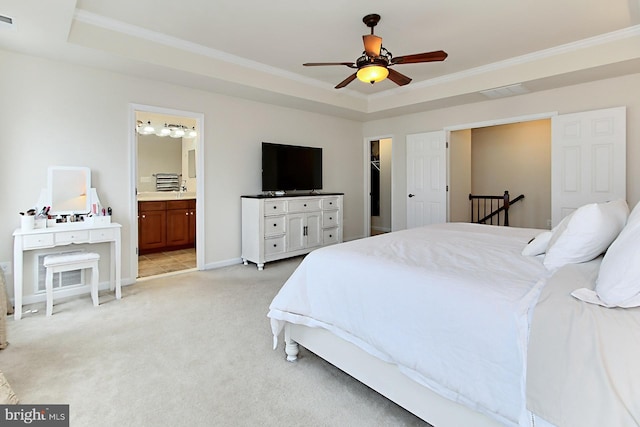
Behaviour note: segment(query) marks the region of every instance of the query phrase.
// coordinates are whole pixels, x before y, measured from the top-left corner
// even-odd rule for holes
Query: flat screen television
[[[262,191],[310,191],[322,189],[322,148],[279,144],[262,142]]]

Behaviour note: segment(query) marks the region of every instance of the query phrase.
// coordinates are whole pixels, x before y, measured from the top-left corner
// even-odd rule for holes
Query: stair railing
[[[503,195],[499,196],[485,195],[477,195],[469,194],[469,198],[471,206],[471,222],[475,223],[495,225],[500,225],[500,213],[504,212],[503,217],[503,226],[509,226],[509,209],[511,205],[525,198],[522,194],[511,200],[509,192],[505,191]]]

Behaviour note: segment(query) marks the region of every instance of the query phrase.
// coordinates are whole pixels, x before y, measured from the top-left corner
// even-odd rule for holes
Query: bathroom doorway
[[[201,163],[202,145],[202,117],[196,114],[143,106],[132,110],[135,128],[132,147],[134,192],[132,230],[132,243],[135,247],[132,263],[138,280],[146,278],[198,269],[203,265],[203,213]]]

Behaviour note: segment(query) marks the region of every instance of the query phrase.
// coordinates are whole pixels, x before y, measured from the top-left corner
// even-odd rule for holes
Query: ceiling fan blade
[[[388,78],[390,80],[400,86],[404,86],[412,81],[412,79],[390,68],[388,68],[389,73]]]
[[[391,59],[391,64],[405,64],[416,63],[431,62],[442,61],[446,59],[448,55],[445,51],[440,50],[438,51],[428,52],[424,53],[409,55],[395,57]]]
[[[351,68],[356,68],[356,67],[355,63],[351,62],[329,62],[325,63],[305,63],[301,65],[306,66],[325,66],[340,65],[344,65]]]
[[[354,73],[341,82],[336,86],[335,85],[335,89],[338,89],[342,88],[346,86],[354,80],[356,79],[356,73]]]
[[[370,57],[376,57],[380,56],[380,52],[382,44],[382,38],[371,34],[369,35],[363,35],[363,41],[366,54]]]

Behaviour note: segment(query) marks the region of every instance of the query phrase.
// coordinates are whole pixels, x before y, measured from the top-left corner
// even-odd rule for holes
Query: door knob
[[[411,198],[415,196],[414,194],[409,194],[408,197]]]

